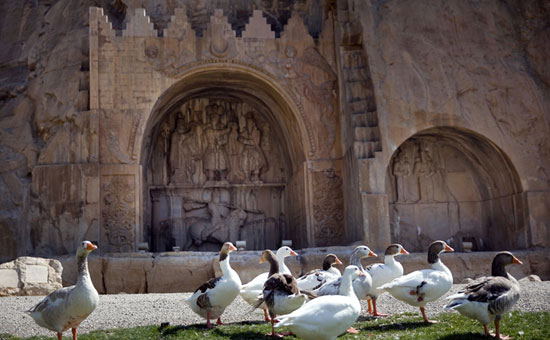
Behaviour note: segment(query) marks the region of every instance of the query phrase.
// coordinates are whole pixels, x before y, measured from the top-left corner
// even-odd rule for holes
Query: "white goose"
[[[192,309],[196,313],[207,320],[207,329],[212,327],[210,320],[217,318],[217,324],[222,325],[221,316],[226,308],[238,295],[241,288],[241,281],[236,271],[231,268],[229,261],[230,260],[229,253],[238,249],[230,242],[225,242],[220,252],[219,261],[222,273],[221,277],[214,278],[204,283],[188,298],[185,301]]]
[[[342,263],[335,254],[327,254],[323,262],[322,269],[317,269],[310,271],[299,278],[297,280],[298,285],[301,290],[313,290],[318,288],[325,283],[339,278],[341,275],[340,271],[332,266],[335,264],[342,264]]]
[[[263,287],[269,276],[267,271],[264,273],[260,274],[246,284],[241,287],[240,293],[241,297],[249,304],[255,307],[259,300],[258,296],[262,294]],[[282,274],[286,274],[291,275],[289,268],[285,265],[284,259],[289,256],[297,256],[298,254],[288,246],[282,246],[277,251],[276,256],[278,263],[279,268],[278,272]],[[267,313],[267,307],[264,303],[260,306],[264,312],[265,321],[271,321]]]
[[[415,271],[376,288],[386,290],[394,297],[413,306],[419,306],[422,314],[424,321],[428,323],[435,323],[436,321],[429,320],[426,315],[424,306],[429,302],[437,300],[451,288],[453,280],[452,274],[448,268],[440,261],[439,256],[440,252],[453,252],[454,250],[443,241],[435,241],[430,244],[428,252],[428,261],[433,268]]]
[[[275,327],[288,326],[292,332],[302,339],[309,340],[334,340],[339,335],[343,333],[351,327],[356,321],[361,311],[361,306],[352,286],[352,282],[360,276],[366,275],[357,267],[350,264],[344,271],[339,289],[339,295],[322,296],[315,299],[289,314],[277,317],[278,322]]]
[[[361,259],[368,257],[374,257],[378,256],[366,246],[362,245],[357,247],[354,249],[350,258],[350,265],[356,265],[365,275],[359,277],[353,281],[353,288],[359,300],[364,299],[371,288],[372,284],[372,278],[364,269],[361,263]],[[337,295],[339,294],[342,278],[341,278],[328,282],[314,291],[318,296],[329,295]]]
[[[385,249],[384,263],[377,263],[366,267],[366,271],[372,276],[372,286],[368,294],[369,299],[368,302],[369,312],[374,316],[387,316],[387,314],[378,313],[376,303],[378,296],[384,293],[385,291],[376,288],[393,280],[403,275],[403,266],[395,260],[395,256],[402,255],[400,254],[406,255],[410,254],[399,244],[392,244]],[[371,300],[374,308],[371,307]]]
[[[89,241],[83,241],[77,250],[76,254],[78,269],[78,276],[76,285],[59,289],[51,293],[35,306],[27,311],[38,325],[56,332],[59,340],[62,340],[62,333],[70,328],[72,328],[73,340],[77,340],[77,329],[81,322],[89,316],[94,311],[98,304],[99,300],[99,295],[94,287],[89,274],[87,258],[89,253],[98,248]]]
[[[450,296],[446,299],[452,300],[445,308],[445,310],[456,310],[461,314],[477,320],[483,325],[485,334],[488,337],[493,335],[488,330],[487,325],[493,321],[495,322],[496,339],[509,339],[511,338],[500,334],[499,323],[502,316],[518,301],[520,294],[520,288],[517,280],[506,271],[505,266],[515,263],[520,264],[523,263],[509,252],[505,251],[497,254],[493,260],[491,275],[493,276],[479,278],[468,285],[458,293]]]

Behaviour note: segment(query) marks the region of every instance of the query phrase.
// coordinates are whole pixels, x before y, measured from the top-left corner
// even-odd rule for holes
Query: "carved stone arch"
[[[315,148],[299,105],[275,80],[260,72],[243,69],[242,65],[209,64],[188,68],[181,78],[161,94],[145,124],[139,161],[142,166],[144,239],[150,242],[154,251],[170,250],[172,246],[193,250],[216,250],[220,245],[209,244],[228,236],[231,241],[244,238],[247,242],[247,249],[263,249],[278,246],[282,238],[292,239],[297,246],[307,246],[305,234],[307,213],[303,194],[305,190],[304,163]],[[201,145],[195,156],[188,157],[193,164],[182,169],[172,157],[176,152],[176,145],[188,133]],[[235,133],[234,141],[242,141],[246,136],[244,128],[250,119],[251,139],[248,151],[229,154],[231,133]],[[210,117],[217,106],[221,111],[226,123],[213,122]],[[226,141],[214,148],[219,136]],[[180,145],[193,148],[188,139]],[[214,158],[218,159],[219,169],[212,163]],[[160,181],[156,173],[163,167]],[[216,231],[216,225],[228,228]],[[189,127],[182,127],[178,133],[178,123]],[[191,126],[196,126],[197,132],[192,132]],[[213,149],[221,150],[215,156]],[[240,161],[249,157],[252,161]],[[152,164],[162,164],[159,168]]]
[[[419,132],[405,140],[394,152],[387,167],[386,178],[386,189],[389,199],[391,241],[401,243],[408,249],[415,251],[425,251],[429,243],[436,239],[448,240],[458,250],[463,250],[463,242],[472,242],[473,250],[497,250],[525,248],[528,240],[525,216],[526,204],[520,178],[509,158],[498,146],[486,138],[470,130],[446,127],[436,127]]]

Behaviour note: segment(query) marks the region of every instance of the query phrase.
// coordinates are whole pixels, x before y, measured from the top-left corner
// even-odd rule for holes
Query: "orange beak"
[[[377,253],[376,255],[371,249],[368,255],[368,257],[377,257]]]
[[[341,266],[342,262],[336,257],[335,262],[335,264],[340,264]]]
[[[519,259],[514,256],[513,259],[513,263],[522,265],[523,264]]]
[[[454,252],[454,249],[449,246],[450,245],[445,244],[445,251],[448,252]]]
[[[260,264],[264,263],[264,260],[262,256],[259,261],[259,265]]]
[[[400,253],[404,255],[409,255],[409,252],[407,251],[403,248],[402,247]]]
[[[360,271],[359,277],[360,276],[366,276],[364,272]]]
[[[290,255],[293,256],[298,256],[298,252],[297,254],[294,250],[291,250]]]
[[[91,251],[95,250],[96,248],[97,250],[97,246],[96,246],[90,242],[89,242],[86,247],[86,250]]]
[[[230,244],[229,249],[231,251],[235,251],[238,249],[232,244]]]

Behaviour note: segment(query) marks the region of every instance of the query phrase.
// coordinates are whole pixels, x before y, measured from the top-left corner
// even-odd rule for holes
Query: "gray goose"
[[[521,264],[523,263],[509,252],[505,251],[497,253],[494,258],[492,264],[491,276],[477,279],[469,284],[462,290],[455,294],[448,297],[451,302],[444,308],[447,310],[456,310],[461,314],[479,321],[483,325],[485,336],[493,335],[489,332],[487,325],[494,320],[496,336],[497,339],[509,339],[511,338],[500,334],[499,323],[503,315],[510,310],[520,297],[520,289],[519,284],[515,278],[506,272],[505,266],[512,264]]]
[[[77,340],[77,329],[81,322],[87,318],[97,307],[99,300],[99,296],[91,280],[88,268],[87,255],[98,247],[88,241],[83,241],[78,248],[76,252],[78,271],[77,285],[61,288],[51,293],[35,306],[25,312],[29,314],[35,321],[40,326],[56,332],[59,340],[62,340],[62,333],[70,328],[72,330],[73,340]]]
[[[313,299],[314,295],[310,293],[302,294],[293,275],[279,273],[279,264],[275,255],[271,250],[264,250],[261,256],[260,263],[269,262],[270,264],[269,278],[265,283],[263,289],[262,294],[255,308],[259,307],[264,302],[268,309],[271,320],[272,331],[271,334],[272,337],[278,337],[282,335],[276,333],[274,329],[275,317],[279,315],[289,314],[303,305],[309,296]]]

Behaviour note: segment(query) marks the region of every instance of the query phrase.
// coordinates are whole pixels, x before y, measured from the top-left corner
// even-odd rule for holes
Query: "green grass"
[[[346,334],[338,339],[414,339],[463,340],[486,339],[482,334],[483,328],[479,323],[455,313],[444,313],[435,319],[441,322],[430,326],[422,322],[420,315],[408,313],[386,318],[360,318],[354,327],[360,331],[359,335]],[[78,336],[80,340],[101,340],[105,339],[120,340],[127,340],[184,339],[188,340],[203,339],[271,339],[266,335],[270,330],[270,326],[262,322],[243,322],[243,323],[224,325],[207,330],[204,325],[181,326],[170,325],[161,329],[159,326],[138,327],[129,329],[118,329],[92,332]],[[524,313],[516,311],[506,316],[501,323],[501,332],[518,340],[525,339],[550,339],[550,312],[534,313]],[[0,340],[21,340],[21,338],[5,334],[0,334]],[[57,339],[53,337],[31,337],[27,340],[36,340]],[[69,339],[70,332],[66,332],[64,339]],[[288,339],[295,339],[292,337],[284,337]],[[285,329],[277,329],[281,332]],[[489,328],[494,331],[493,327]]]

